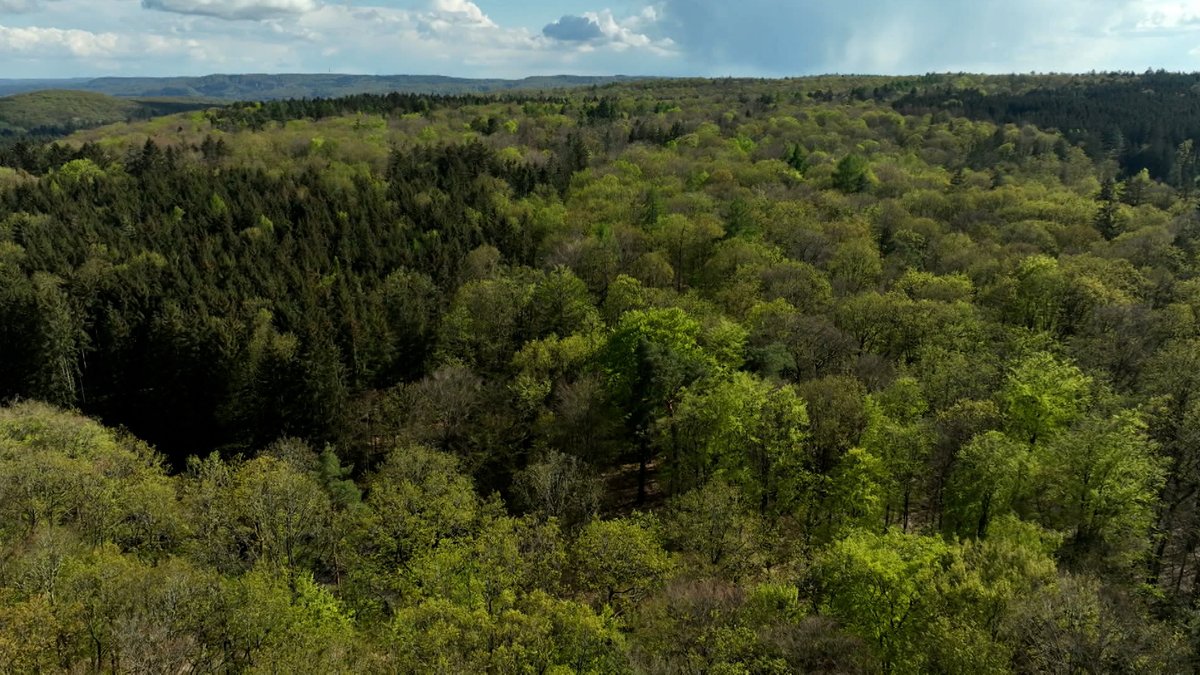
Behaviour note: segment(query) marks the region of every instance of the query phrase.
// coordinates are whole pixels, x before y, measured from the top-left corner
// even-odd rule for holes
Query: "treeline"
[[[1004,124],[1031,124],[1060,131],[1071,142],[1080,144],[1096,160],[1111,158],[1118,162],[1125,175],[1133,175],[1146,169],[1150,176],[1189,191],[1195,188],[1198,161],[1194,145],[1200,137],[1200,75],[1170,73],[1159,71],[1136,76],[1129,74],[1111,74],[1081,78],[1054,86],[1036,86],[1028,90],[959,88],[951,84],[914,90],[894,102],[895,107],[905,113],[940,112]]]
[[[533,94],[470,95],[466,94],[444,95],[393,92],[388,94],[363,94],[332,98],[289,99],[260,102],[243,102],[212,109],[206,114],[216,127],[229,130],[241,128],[261,130],[269,123],[301,119],[316,120],[343,115],[356,114],[393,116],[411,114],[426,114],[439,109],[478,106],[499,101],[509,103],[530,103],[542,106],[552,106],[559,110],[571,105],[571,99],[564,96]]]
[[[455,672],[1187,672],[1200,664],[1200,457],[1197,448],[1200,337],[1199,214],[1186,192],[1138,173],[1121,181],[1060,134],[945,115],[904,115],[876,101],[823,102],[783,82],[657,83],[574,95],[570,109],[495,99],[413,115],[292,120],[225,132],[203,116],[150,121],[125,140],[29,148],[0,177],[0,398],[14,401],[0,416],[0,637],[0,669]],[[116,432],[60,408],[95,416]]]

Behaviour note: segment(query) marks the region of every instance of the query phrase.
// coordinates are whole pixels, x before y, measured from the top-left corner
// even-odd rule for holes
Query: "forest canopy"
[[[1115,74],[1072,76],[658,80],[543,93],[362,95],[238,104],[101,127],[49,142],[26,139],[0,147],[0,672],[153,672],[837,673],[1188,672],[1200,668],[1200,247],[1193,75]]]

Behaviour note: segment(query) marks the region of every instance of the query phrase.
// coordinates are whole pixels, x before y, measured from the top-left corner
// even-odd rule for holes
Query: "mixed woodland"
[[[552,92],[456,95],[394,94],[244,103],[101,127],[55,140],[10,139],[0,150],[0,672],[385,673],[1181,673],[1200,669],[1200,127],[1200,75],[1109,73],[1073,76],[824,77],[787,80],[657,80]]]

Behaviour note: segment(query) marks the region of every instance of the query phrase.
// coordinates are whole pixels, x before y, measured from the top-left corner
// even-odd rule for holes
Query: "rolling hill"
[[[12,130],[25,131],[48,127],[80,127],[100,125],[130,118],[139,106],[136,102],[95,93],[61,90],[47,90],[0,98],[0,124]]]
[[[155,97],[211,98],[227,101],[325,97],[334,97],[365,93],[388,93],[393,91],[434,94],[459,94],[496,92],[517,89],[554,89],[605,84],[635,79],[623,76],[609,76],[597,77],[568,75],[533,77],[516,80],[496,79],[471,79],[440,76],[408,75],[381,76],[340,74],[256,74],[226,75],[219,74],[199,77],[109,77],[93,79],[53,80],[0,80],[0,95],[13,94],[47,88],[95,92],[112,96],[138,98]]]
[[[214,104],[211,99],[198,98],[178,99],[141,99],[121,98],[99,93],[59,89],[50,89],[13,95],[0,98],[0,133],[15,134],[57,132],[94,127],[116,122],[140,119],[205,107]]]

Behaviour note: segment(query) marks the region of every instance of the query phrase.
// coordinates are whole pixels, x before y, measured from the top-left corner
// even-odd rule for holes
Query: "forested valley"
[[[0,147],[0,672],[377,673],[1184,673],[1200,669],[1200,338],[1199,77],[1162,73],[1055,76],[820,77],[785,80],[656,80],[554,92],[462,96],[401,94],[241,103]]]

